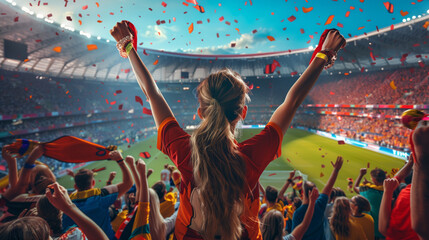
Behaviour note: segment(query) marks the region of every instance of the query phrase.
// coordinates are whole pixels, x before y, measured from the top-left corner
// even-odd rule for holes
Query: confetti
[[[114,93],[118,94],[122,93],[122,90],[116,90],[116,92]]]
[[[62,48],[59,46],[57,46],[53,48],[53,52],[54,51],[58,53],[60,53]]]
[[[254,34],[258,31],[256,29],[251,32]]]
[[[146,159],[148,159],[152,156],[147,152],[140,152],[139,156]]]
[[[167,5],[164,1],[161,3],[163,7],[166,7]]]
[[[405,16],[409,14],[409,12],[407,11],[400,10],[400,12],[401,16]]]
[[[320,176],[320,177],[324,177],[324,175],[321,171]]]
[[[122,110],[123,108],[123,104],[120,104],[118,107],[119,110]]]
[[[321,168],[325,168],[325,165],[323,164],[321,164]]]
[[[159,61],[158,58],[153,64],[153,65],[157,65]]]
[[[68,21],[72,21],[72,20],[71,16],[66,16],[66,18]]]
[[[203,7],[199,5],[193,7],[196,9],[201,13],[204,13],[205,11],[204,7]]]
[[[193,32],[194,28],[193,24],[192,22],[188,29],[189,33],[191,34]]]
[[[335,16],[333,15],[331,15],[331,17],[330,15],[324,25],[326,25],[331,24],[331,23]]]
[[[88,9],[88,5],[86,5],[82,7],[82,10],[84,10]]]
[[[371,50],[370,55],[373,61],[376,61],[376,59],[372,51]]]
[[[271,36],[267,36],[267,39],[270,41],[275,41],[275,38]]]
[[[394,9],[393,3],[392,5],[390,2],[384,2],[384,5],[389,13],[393,13]]]
[[[370,162],[367,163],[367,168],[370,168]]]
[[[272,173],[267,176],[271,176],[278,175],[276,173]]]
[[[350,11],[347,11],[345,17],[349,17],[350,13]]]
[[[291,16],[287,19],[291,22],[292,22],[297,19],[296,18],[296,17],[292,15],[293,16]]]
[[[19,21],[19,17],[15,17],[14,20],[14,22],[18,22]]]
[[[222,15],[219,19],[220,22],[221,20],[221,23],[224,19],[224,17]]]
[[[392,80],[389,85],[390,85],[390,87],[394,90],[398,89],[397,88],[395,85],[394,81]]]
[[[78,20],[79,25],[82,25],[82,21],[80,20]]]
[[[306,13],[307,13],[313,10],[313,7],[309,7],[309,8],[302,7],[303,12]]]
[[[145,107],[143,109],[143,114],[152,115],[152,111],[149,109]]]
[[[195,5],[197,5],[198,4],[196,0],[186,0],[186,2],[191,3]]]
[[[338,22],[337,25],[339,27],[343,28],[344,27],[343,24]]]
[[[343,140],[339,140],[338,143],[340,145],[344,145],[345,143],[345,141]]]
[[[99,7],[99,3],[97,2],[96,1],[96,6]]]
[[[139,103],[143,106],[143,102],[141,98],[142,97],[136,96],[135,97],[135,101]]]
[[[92,51],[98,49],[97,45],[93,44],[91,44],[87,45],[87,47],[88,51]]]

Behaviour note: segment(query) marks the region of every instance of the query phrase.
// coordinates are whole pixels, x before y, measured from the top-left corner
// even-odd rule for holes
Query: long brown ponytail
[[[193,166],[194,179],[199,191],[202,210],[202,234],[205,239],[214,239],[216,235],[220,235],[222,239],[231,240],[238,239],[242,233],[240,218],[243,208],[243,191],[245,184],[245,164],[238,151],[234,139],[234,130],[248,99],[248,89],[246,85],[238,74],[228,69],[224,69],[216,73],[212,74],[199,85],[197,92],[200,105],[200,112],[203,118],[199,128],[192,133],[191,139],[192,153],[191,157]]]

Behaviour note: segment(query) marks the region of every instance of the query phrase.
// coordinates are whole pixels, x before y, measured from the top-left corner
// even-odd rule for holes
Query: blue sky
[[[346,37],[359,35],[376,30],[376,26],[382,28],[401,22],[405,18],[426,14],[429,7],[429,0],[389,0],[393,7],[393,13],[389,13],[384,4],[388,1],[373,0],[258,0],[243,0],[215,1],[201,0],[197,3],[205,9],[205,13],[198,12],[191,0],[164,0],[166,7],[162,5],[163,0],[136,0],[132,1],[116,0],[68,0],[66,8],[64,0],[41,0],[39,6],[39,0],[15,0],[18,7],[25,7],[37,14],[48,16],[57,23],[72,27],[79,31],[90,33],[92,38],[100,36],[101,40],[108,39],[113,40],[109,32],[115,23],[125,19],[133,22],[138,31],[138,40],[142,47],[169,51],[208,54],[238,54],[281,51],[292,49],[306,48],[317,44],[321,33],[327,28],[337,28]],[[195,28],[192,33],[187,32],[191,22]],[[324,25],[330,15],[334,16],[330,24]],[[312,8],[310,12],[304,13],[302,8]],[[165,24],[157,24],[158,20],[165,20]],[[271,36],[276,40],[270,41],[266,36]],[[289,21],[291,16],[296,17],[294,21]],[[69,15],[72,21],[66,20]],[[224,21],[219,21],[222,16]],[[202,20],[202,24],[197,23]]]

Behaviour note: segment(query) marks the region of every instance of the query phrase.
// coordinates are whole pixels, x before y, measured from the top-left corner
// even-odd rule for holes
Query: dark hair
[[[82,191],[86,190],[91,189],[92,182],[93,178],[93,171],[92,171],[88,169],[80,169],[75,175],[74,179],[75,181],[76,186],[79,191]]]
[[[309,181],[304,181],[302,187],[302,188],[307,199],[309,198],[309,194],[312,190],[315,186],[316,187],[314,183]]]
[[[36,208],[37,206],[37,212],[39,217],[43,218],[48,224],[54,235],[54,236],[61,235],[62,231],[62,212],[54,207],[49,201],[47,197],[46,196],[42,196],[37,203]]]
[[[357,207],[357,211],[360,215],[363,212],[368,212],[372,209],[371,208],[369,201],[364,197],[360,195],[355,195],[357,196],[352,197],[352,201],[354,201],[354,202]]]
[[[35,181],[33,184],[33,189],[32,187],[33,193],[38,194],[43,194],[45,193],[45,189],[49,186],[48,185],[55,183],[55,182],[53,179],[45,177],[46,176],[38,176],[40,177],[36,177]]]
[[[370,174],[371,174],[371,175],[379,184],[383,184],[384,180],[386,179],[386,175],[385,171],[379,168],[376,168],[372,170]]]
[[[152,187],[152,188],[157,194],[160,200],[161,201],[164,197],[166,190],[166,186],[164,182],[160,181],[156,182]]]
[[[336,193],[335,197],[346,197],[346,195],[344,191],[340,188],[338,187],[334,187],[333,190],[334,188]]]
[[[50,230],[49,226],[45,220],[39,217],[33,216],[26,216],[4,224],[0,226],[0,240],[7,240],[11,239],[16,240],[48,240],[50,235]]]
[[[266,190],[266,200],[271,203],[275,203],[276,200],[278,196],[278,190],[275,188],[271,186],[267,186],[265,192]]]

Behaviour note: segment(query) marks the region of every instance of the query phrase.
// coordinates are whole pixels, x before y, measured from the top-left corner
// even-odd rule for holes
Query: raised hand
[[[389,178],[384,180],[383,185],[384,191],[392,193],[398,186],[399,184],[397,179],[395,178]]]
[[[110,31],[110,33],[114,38],[117,42],[126,37],[129,36],[130,38],[133,37],[130,31],[126,22],[127,21],[120,21],[122,22],[117,22],[117,23]]]
[[[327,35],[325,40],[323,43],[322,47],[322,51],[328,51],[333,50],[336,54],[340,48],[344,48],[346,44],[346,41],[344,37],[340,34],[338,30],[330,30]]]
[[[293,180],[293,179],[295,175],[296,170],[292,170],[294,171],[290,172],[289,177],[289,179]]]
[[[109,152],[109,158],[112,160],[118,161],[123,159],[122,155],[121,154],[118,150],[114,150],[114,151]]]
[[[108,182],[112,182],[116,175],[117,174],[116,171],[112,171],[111,173],[110,171]]]
[[[130,166],[134,165],[135,161],[134,157],[129,155],[125,158],[125,162]]]
[[[145,174],[146,170],[146,164],[140,157],[139,160],[138,159],[136,167],[138,171],[139,172],[141,173],[139,174]]]
[[[64,212],[66,212],[74,205],[70,199],[66,189],[62,186],[60,185],[56,182],[48,186],[46,190],[46,195],[50,203],[55,207],[60,210]]]
[[[337,171],[341,169],[343,163],[343,159],[342,156],[338,156],[335,163],[334,164],[331,160],[331,163],[335,170],[337,170]]]
[[[315,186],[310,193],[309,196],[309,202],[310,204],[314,204],[318,198],[319,196],[319,192],[317,188]]]
[[[11,152],[7,149],[9,145],[7,145],[2,148],[2,157],[8,164],[13,161],[17,161],[16,160],[15,156],[14,158]]]
[[[366,175],[367,171],[367,168],[361,168],[360,171],[360,175],[362,176]]]

